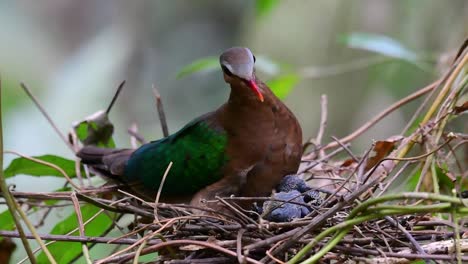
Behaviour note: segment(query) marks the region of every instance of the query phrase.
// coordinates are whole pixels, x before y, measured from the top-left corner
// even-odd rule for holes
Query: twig
[[[234,213],[247,223],[249,222],[255,224],[257,223],[252,219],[246,215],[237,208],[234,206],[234,202],[233,204],[227,202],[224,198],[217,196],[215,197],[217,200],[217,201],[222,203],[223,204]]]
[[[3,138],[3,131],[2,110],[1,112],[3,99],[2,97],[2,93],[1,78],[0,80],[0,190],[3,194],[9,210],[19,234],[23,245],[27,254],[30,259],[31,263],[33,264],[37,263],[36,259],[26,238],[25,234],[18,217],[16,207],[16,203],[13,196],[11,195],[5,180],[3,170],[4,153]]]
[[[366,161],[366,158],[369,154],[373,148],[374,147],[372,147],[368,149],[364,155],[364,157],[359,161],[357,165],[354,169],[352,173],[340,184],[338,188],[336,188],[334,192],[322,203],[321,207],[322,207],[328,203],[332,198],[336,198],[336,194],[342,189],[344,188],[346,184],[350,181],[352,177],[361,166],[363,166],[365,161]]]
[[[422,256],[420,254],[416,254],[403,252],[398,252],[394,253],[390,252],[385,252],[386,256],[392,258],[383,259],[385,258],[374,258],[369,262],[365,263],[387,263],[403,263],[411,263],[410,261],[400,262],[393,262],[394,259],[402,260],[407,259],[413,259],[417,260],[417,259],[440,260],[453,260],[454,258],[447,254],[438,254],[440,255],[433,254]],[[356,247],[342,246],[338,245],[334,247],[340,251],[352,253],[357,253],[361,255],[371,255],[378,256],[382,254],[376,250],[366,249]],[[464,261],[468,261],[468,257],[464,256],[463,259]],[[359,258],[358,261],[363,258]]]
[[[160,249],[168,246],[189,244],[187,245],[196,245],[201,246],[215,250],[219,252],[233,257],[237,257],[236,253],[232,251],[211,243],[207,242],[192,240],[187,240],[174,240],[160,243],[146,248],[141,251],[142,255],[143,255],[158,251]],[[134,257],[135,253],[129,253],[123,255],[117,256],[113,259],[109,259],[105,262],[102,262],[102,264],[106,263],[125,262]],[[244,258],[249,263],[260,264],[262,263],[258,261],[249,257]]]
[[[144,137],[140,134],[138,132],[138,127],[136,123],[132,123],[132,125],[128,128],[128,132],[131,137],[131,144],[133,148],[137,148],[137,145],[135,141],[136,141],[141,144],[146,144],[147,142]]]
[[[126,82],[124,79],[119,85],[116,92],[115,93],[111,101],[106,110],[106,115],[110,115],[109,114],[114,104],[120,93]]]
[[[387,183],[386,181],[386,185],[384,187],[377,196],[377,197],[383,195],[385,192],[395,180],[400,174],[404,172],[407,167],[408,166],[412,163],[409,162],[406,162],[395,174]]]
[[[243,256],[242,251],[242,236],[246,230],[244,229],[240,229],[237,234],[237,240],[236,247],[237,259],[239,263],[240,264],[246,263],[245,262],[245,256]]]
[[[279,242],[278,242],[269,249],[266,251],[266,255],[271,258],[271,259],[277,263],[281,264],[285,264],[286,263],[282,261],[271,254],[271,251],[278,246],[281,242],[280,240]]]
[[[421,246],[407,230],[395,220],[392,217],[388,216],[383,217],[389,222],[400,230],[408,239],[413,245],[419,253],[420,254],[423,256],[427,256],[428,255]],[[427,259],[426,262],[428,264],[430,263]]]
[[[101,209],[97,212],[86,221],[83,224],[83,226],[85,226],[92,221],[102,213],[105,211],[102,209]],[[77,227],[67,233],[65,236],[66,237],[78,231],[78,227]],[[56,240],[46,243],[45,246],[47,246],[56,242],[60,240],[61,239],[56,239]],[[22,259],[18,264],[24,263],[27,259]],[[112,227],[107,230],[103,233],[107,233],[111,231],[113,227]],[[119,202],[119,199],[118,201],[114,201],[109,204],[113,205],[114,202],[115,203]],[[40,248],[38,248],[33,251],[35,252],[39,251]],[[71,199],[71,193],[69,196],[69,199]],[[58,235],[58,237],[64,236],[62,235]],[[80,194],[77,194],[77,198],[79,195]],[[49,239],[45,238],[43,238],[47,240]],[[48,235],[51,236],[55,236],[53,235]],[[65,241],[69,241],[67,240],[62,240]],[[90,242],[94,242],[92,241],[87,241]],[[41,237],[38,235],[37,235],[37,236]],[[83,241],[78,241],[81,242]]]
[[[138,248],[136,252],[134,257],[133,264],[137,264],[140,262],[138,262],[141,252],[146,245],[147,244],[147,240],[144,240]]]
[[[42,106],[34,95],[33,95],[25,84],[21,82],[20,85],[25,92],[28,96],[33,102],[47,120],[52,127],[62,140],[70,149],[73,153],[75,153],[75,149],[73,147],[62,132],[59,130],[57,126],[49,115]]]
[[[21,215],[20,216],[37,242],[42,250],[43,250],[48,259],[50,263],[55,264],[57,263],[52,255],[38,234],[32,223],[29,220],[27,216],[23,211],[20,206],[16,201],[14,201],[16,208],[17,212]]]
[[[317,135],[315,142],[317,146],[321,146],[322,142],[323,135],[327,125],[327,115],[328,117],[327,106],[328,104],[327,97],[324,93],[323,95],[322,93],[320,103],[321,101],[321,116],[319,129]],[[325,155],[324,150],[320,147],[319,156],[321,158]]]
[[[158,224],[159,223],[158,212],[158,205],[162,190],[167,176],[173,164],[172,160],[168,165],[166,169],[162,179],[159,186],[157,194],[155,199],[154,214],[155,220]]]
[[[401,132],[400,135],[405,135],[414,123],[416,119],[417,119],[419,115],[426,106],[429,101],[437,90],[439,86],[443,83],[448,76],[448,75],[443,78],[439,79],[439,80],[437,84],[428,94],[424,99],[422,103],[421,103],[413,114],[409,121],[408,121],[406,125]]]
[[[155,85],[153,83],[152,89],[153,93],[156,103],[156,105],[160,121],[161,126],[162,128],[164,138],[165,137],[169,136],[169,132],[165,114],[161,98],[160,94]]]
[[[315,161],[310,162],[313,164],[310,164],[303,168],[299,170],[297,174],[301,174],[313,168],[322,162],[327,160],[333,157],[339,153],[343,150],[343,148],[339,148],[337,149],[325,156]],[[345,144],[345,146],[349,146],[349,144]]]
[[[180,218],[175,218],[169,219],[167,223],[162,226],[157,230],[150,233],[146,235],[142,238],[138,240],[134,243],[129,246],[114,253],[102,259],[97,261],[96,264],[100,264],[107,263],[108,261],[113,259],[119,255],[133,248],[150,239],[156,235],[167,227],[172,225],[172,224],[180,219],[185,218],[187,217],[178,217]],[[141,253],[141,249],[139,253],[140,255]],[[132,234],[133,232],[129,233]],[[116,239],[121,239],[119,238],[118,238]]]
[[[279,237],[273,241],[269,242],[276,242],[285,238],[289,238],[280,246],[272,252],[273,255],[283,251],[287,249],[293,245],[296,241],[312,230],[319,227],[326,221],[340,210],[346,205],[351,203],[363,193],[380,181],[380,179],[376,178],[370,182],[361,186],[355,191],[352,193],[347,195],[340,201],[331,208],[326,211],[325,213],[314,218],[307,226],[291,230],[295,231],[290,234]],[[282,238],[278,240],[278,238]]]
[[[114,244],[118,245],[122,245],[133,244],[140,239],[123,238],[117,239],[110,237],[103,237],[83,236],[61,235],[43,234],[39,234],[39,237],[44,240],[57,241],[72,242],[93,243]],[[19,232],[13,231],[0,230],[0,236],[5,237],[21,237],[21,233],[20,235]],[[159,243],[162,241],[159,239],[148,240],[148,244],[154,244]],[[35,239],[32,234],[25,234],[26,239]],[[76,229],[68,233],[70,234],[76,231]]]
[[[389,114],[404,105],[420,97],[436,88],[441,80],[438,80],[400,100],[393,104],[389,107],[383,111],[359,128],[347,136],[339,140],[343,143],[347,143],[351,141],[359,136],[367,130],[373,126]],[[327,149],[336,147],[339,145],[335,142],[332,142],[323,147],[323,149]]]
[[[194,258],[182,260],[172,260],[164,261],[165,264],[222,264],[229,263],[232,259],[225,257],[214,257],[210,258],[204,258],[194,259]]]
[[[459,63],[455,65],[453,70],[446,81],[443,87],[439,93],[431,106],[425,115],[420,123],[424,125],[426,124],[435,112],[436,110],[442,102],[444,98],[450,90],[454,81],[462,70],[468,63],[468,53],[465,54],[461,59]],[[398,154],[398,157],[404,157],[411,149],[414,144],[414,140],[408,143]]]
[[[85,233],[81,211],[78,199],[75,192],[72,192],[71,197],[71,201],[72,199],[74,209],[77,217],[78,223],[78,228],[80,236],[84,237]],[[86,244],[87,243],[82,243],[82,249],[84,257],[87,263],[90,264],[92,263],[89,253],[89,250]]]

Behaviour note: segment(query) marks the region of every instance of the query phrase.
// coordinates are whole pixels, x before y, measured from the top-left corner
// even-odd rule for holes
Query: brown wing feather
[[[86,146],[81,149],[77,154],[78,157],[81,158],[83,163],[91,166],[107,176],[122,176],[124,173],[124,169],[127,161],[133,152],[133,149],[115,149],[101,148],[93,146]]]

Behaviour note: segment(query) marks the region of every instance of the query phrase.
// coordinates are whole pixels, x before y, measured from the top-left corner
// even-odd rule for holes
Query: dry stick
[[[75,170],[76,176],[80,185],[80,189],[83,189],[85,187],[83,179],[81,172],[81,162],[79,158],[75,158],[75,163],[74,161],[75,166]]]
[[[195,259],[195,258],[180,260],[167,260],[163,262],[166,264],[223,264],[228,263],[232,260],[230,258],[224,257],[210,257],[208,258],[203,258]]]
[[[142,249],[146,246],[147,240],[144,240],[138,248],[134,257],[133,264],[137,264],[140,262],[138,262]]]
[[[106,115],[110,115],[109,114],[114,104],[120,93],[126,82],[124,79],[119,85],[116,92],[115,93],[109,105],[106,110]]]
[[[143,136],[138,133],[138,131],[132,129],[134,128],[130,127],[127,131],[130,135],[131,136],[135,138],[140,144],[146,144],[147,142]]]
[[[238,232],[236,242],[236,247],[237,259],[239,263],[240,264],[245,263],[245,256],[243,256],[242,251],[242,236],[246,230],[244,229],[240,229]]]
[[[455,67],[449,76],[440,92],[429,109],[421,122],[424,126],[429,120],[442,102],[444,98],[450,90],[454,81],[462,70],[468,63],[468,53],[467,51],[460,61]],[[398,157],[404,157],[410,150],[414,144],[414,141],[411,141],[399,152]]]
[[[3,129],[2,114],[1,110],[2,106],[1,102],[3,101],[2,94],[1,78],[0,80],[0,191],[2,192],[6,202],[11,215],[15,223],[15,225],[20,235],[21,240],[27,254],[30,259],[31,263],[33,264],[37,263],[34,255],[31,250],[31,248],[27,240],[22,226],[21,225],[16,209],[16,203],[13,196],[11,194],[5,180],[3,170],[3,161],[4,157],[3,140]]]
[[[369,155],[372,150],[375,146],[375,143],[372,144],[372,146],[367,152],[360,162],[359,160],[350,149],[346,146],[337,138],[333,136],[332,135],[332,139],[336,141],[351,157],[355,162],[359,164],[356,168],[357,168],[358,172],[357,176],[356,174],[356,170],[355,168],[349,178],[348,176],[345,181],[342,185],[343,186],[348,183],[351,179],[352,175],[356,175],[356,180],[356,184],[359,184],[361,180],[361,177],[363,173],[366,166]],[[334,192],[329,198],[335,196],[342,187],[340,187],[340,189]]]
[[[146,224],[136,229],[132,230],[131,232],[123,234],[118,237],[113,238],[109,241],[106,243],[111,244],[115,241],[117,241],[129,236],[135,235],[141,232],[142,231],[147,229],[152,224]],[[139,240],[135,240],[134,243],[130,243],[133,244],[141,240],[142,239],[137,239]],[[112,253],[114,254],[116,251]],[[160,226],[157,227],[160,228]]]
[[[448,120],[451,115],[451,111],[449,108],[456,106],[456,100],[463,91],[468,82],[468,71],[457,86],[459,87],[451,87],[455,85],[453,83],[450,88],[452,92],[448,94],[444,103],[442,103],[440,108],[434,119],[441,121],[436,123],[434,127],[435,131],[435,135],[434,144],[438,144],[439,141],[447,124]],[[434,156],[428,156],[425,162],[431,164],[433,182],[433,186],[434,192],[439,193],[439,188],[438,181],[435,170],[435,165]],[[421,178],[426,178],[426,174],[421,174]],[[455,160],[458,161],[455,156]]]
[[[217,196],[215,197],[217,200],[217,201],[222,203],[223,204],[234,213],[235,213],[240,217],[239,220],[243,220],[246,222],[251,222],[252,224],[256,224],[256,222],[251,218],[246,215],[237,208],[232,204],[228,203],[224,198]],[[244,223],[238,223],[244,225],[246,224]]]
[[[433,254],[428,254],[423,256],[420,254],[409,253],[395,252],[384,252],[387,257],[402,259],[415,259],[415,260],[419,259],[440,260],[453,260],[453,257],[447,254],[441,254],[437,255]],[[356,247],[342,246],[338,245],[334,247],[340,251],[352,253],[357,253],[361,255],[370,255],[379,256],[382,254],[376,250],[367,249]],[[367,263],[386,263],[384,259],[378,258],[384,262],[364,262]],[[467,261],[468,257],[463,257],[463,260]],[[367,258],[362,260],[368,260]],[[402,263],[408,263],[407,261]],[[394,263],[393,261],[389,263]],[[400,263],[399,261],[395,263]]]
[[[438,90],[438,88],[448,77],[448,75],[444,76],[446,77],[441,78],[435,88],[431,90],[428,94],[424,99],[422,103],[418,106],[417,110],[415,111],[410,119],[406,125],[401,132],[400,135],[405,135],[409,129],[410,129],[414,122],[419,116],[423,109],[425,108],[429,101],[437,90]]]
[[[168,174],[171,169],[173,162],[172,164],[172,160],[167,167],[160,184],[159,185],[158,193],[156,194],[156,198],[154,204],[154,219],[158,225],[162,223],[159,221],[158,212],[158,205],[164,183]],[[133,263],[138,263],[138,259],[140,255],[148,240],[152,238],[167,227],[173,223],[169,220],[166,224],[162,225],[162,227],[151,234],[149,234],[141,239],[140,241],[142,241],[136,252],[136,254]],[[176,218],[172,218],[172,219],[174,223],[177,219]],[[125,249],[128,250],[129,248]]]
[[[136,124],[135,122],[131,124],[127,131],[131,137],[130,139],[131,141],[131,146],[136,149],[138,147],[137,142],[141,144],[146,144],[147,142],[143,136],[139,134],[138,129],[137,122]]]
[[[129,245],[135,243],[141,239],[123,238],[117,239],[109,237],[78,236],[64,235],[40,234],[39,233],[39,237],[43,240],[54,241],[72,242],[95,243],[109,244],[122,245]],[[19,238],[22,236],[16,231],[12,231],[0,230],[0,236],[5,237]],[[369,243],[369,240],[374,240],[374,238],[366,238],[364,239],[345,239],[341,242],[351,244],[357,242],[360,244],[365,243]],[[418,226],[439,226],[444,224],[444,221],[440,222],[432,221],[426,221],[422,222],[418,222]],[[152,245],[162,242],[159,238],[146,241],[148,245]],[[453,236],[453,233],[440,233],[439,236],[444,237],[449,237]],[[25,234],[26,239],[35,239],[32,234]],[[428,237],[424,236],[417,236],[418,240],[428,240]],[[432,232],[421,233],[424,234],[430,234],[435,233],[430,230],[427,230]],[[70,232],[70,234],[76,231],[76,229]],[[249,249],[249,246],[244,247]],[[448,225],[452,223],[445,223]],[[268,245],[272,243],[265,243]]]
[[[308,165],[302,169],[299,170],[297,174],[301,174],[313,168],[322,162],[330,158],[331,158],[339,153],[343,150],[343,148],[339,148],[337,149],[325,156],[315,161],[312,161],[311,164]],[[345,144],[344,146],[349,146],[349,144]]]
[[[311,221],[307,226],[294,229],[290,231],[285,233],[281,236],[276,236],[275,240],[273,238],[268,242],[276,242],[283,239],[288,238],[288,240],[272,252],[272,256],[289,248],[297,241],[310,231],[320,226],[324,223],[337,212],[347,205],[351,203],[356,199],[363,193],[369,190],[369,189],[380,181],[380,176],[370,182],[361,186],[355,191],[352,193],[347,195],[341,200],[335,204],[332,208],[328,209],[325,213],[314,218]],[[255,246],[261,245],[262,246],[264,245],[257,242]]]
[[[78,223],[78,228],[80,236],[84,237],[85,236],[85,232],[84,228],[82,215],[79,202],[75,192],[72,192],[71,197],[71,201],[72,199],[74,209],[77,217]],[[89,250],[86,244],[87,243],[82,243],[82,249],[84,257],[87,263],[90,264],[92,263],[89,253]]]
[[[224,254],[234,257],[238,257],[236,253],[230,250],[224,248],[212,243],[201,241],[192,240],[188,240],[182,239],[184,240],[174,240],[160,243],[146,248],[141,251],[142,255],[151,253],[157,251],[162,248],[175,245],[182,245],[186,244],[191,245],[196,245],[212,249]],[[123,255],[119,256],[109,259],[106,262],[102,262],[102,264],[106,263],[125,262],[134,257],[135,253],[130,253]],[[256,260],[249,257],[245,257],[245,260],[250,263],[259,264],[263,264]]]
[[[328,103],[326,94],[322,94],[321,97],[320,104],[321,102],[321,115],[320,124],[316,139],[315,138],[315,143],[318,147],[323,143],[321,143],[323,138],[324,132],[326,128],[327,124],[327,115],[328,117],[327,107]],[[325,156],[325,154],[324,149],[320,149],[319,154],[319,158],[321,158]]]
[[[43,234],[39,234],[40,238],[44,240],[56,241],[71,242],[96,243],[110,244],[123,245],[132,244],[139,240],[137,239],[123,238],[116,240],[110,237],[104,237],[82,236],[61,235]],[[16,238],[21,237],[21,233],[14,231],[10,231],[0,230],[0,236],[5,237],[11,237]],[[161,242],[160,238],[148,241],[148,243],[152,245]],[[32,234],[25,234],[26,239],[35,239]],[[71,233],[75,232],[77,230],[73,230]]]
[[[111,259],[137,246],[143,242],[153,237],[167,227],[171,225],[175,222],[182,218],[187,218],[185,217],[177,217],[179,218],[175,218],[169,219],[167,223],[162,226],[157,230],[150,233],[146,235],[142,238],[138,240],[134,243],[129,246],[118,251],[102,259],[97,261],[96,264],[100,264],[105,263]],[[128,234],[123,235],[127,237]],[[135,232],[131,232],[131,234],[133,233]],[[120,236],[119,238],[116,239],[120,239]]]
[[[135,199],[139,201],[143,204],[147,205],[148,207],[152,207],[150,202],[148,202],[139,197],[129,193],[120,189],[118,189],[118,192],[122,193]]]
[[[402,172],[406,170],[406,168],[412,163],[410,162],[406,162],[395,174],[386,184],[384,188],[382,189],[380,193],[375,196],[379,197],[385,193],[385,192],[396,179]]]
[[[164,138],[165,137],[169,136],[169,132],[168,128],[165,114],[161,98],[160,94],[155,85],[153,84],[152,90],[153,92],[154,98],[155,96],[156,105],[159,117],[161,126],[162,128]]]
[[[383,111],[379,113],[379,114],[349,135],[339,140],[343,143],[347,143],[359,136],[367,130],[373,126],[386,116],[402,106],[414,100],[431,91],[436,88],[440,80],[438,80],[421,89],[410,95],[398,101]],[[331,148],[337,147],[339,143],[332,142],[323,147],[324,150]]]
[[[56,262],[52,255],[38,234],[32,223],[29,220],[27,216],[23,211],[18,203],[14,200],[15,205],[17,211],[25,224],[26,225],[44,253],[47,257],[50,263],[55,264],[56,264]]]
[[[332,139],[344,150],[345,150],[348,154],[354,161],[358,163],[359,161],[358,157],[351,151],[349,147],[351,145],[345,145],[341,140],[334,136],[331,136]],[[374,146],[374,144],[371,149],[372,150]]]
[[[47,120],[52,127],[66,145],[70,148],[73,153],[75,153],[75,149],[73,147],[68,141],[64,134],[59,130],[57,126],[42,106],[34,95],[33,95],[25,84],[21,82],[20,85],[25,92],[28,96],[33,102]]]
[[[98,216],[105,211],[103,210],[105,209],[100,209],[97,213],[92,216],[86,221],[83,224],[83,226],[85,226],[92,221]],[[67,237],[78,230],[78,228],[76,228],[63,235],[55,235],[58,237]],[[61,239],[49,239],[53,241],[47,242],[45,246],[47,246],[56,242],[60,240]],[[56,237],[53,235],[43,235],[43,236],[45,240],[49,240],[48,237]],[[81,240],[61,240],[64,241],[75,241],[82,242]],[[23,263],[28,259],[23,259],[17,264]],[[116,200],[118,201],[113,201],[111,204],[119,202],[121,200]],[[33,251],[35,252],[39,251],[40,248],[38,248]],[[71,199],[71,192],[68,196],[69,199]],[[82,241],[85,242],[94,242],[92,241]],[[79,196],[79,193],[77,193],[77,196]],[[42,238],[40,235],[36,235],[38,236]],[[35,234],[31,235],[34,237]]]
[[[389,222],[400,230],[408,239],[413,245],[419,253],[420,254],[423,256],[428,256],[428,255],[421,246],[414,238],[404,227],[391,217],[389,216],[385,216],[384,218]],[[426,262],[428,264],[430,263],[427,259]]]
[[[352,177],[361,166],[365,166],[365,162],[367,161],[368,154],[369,155],[373,148],[373,146],[367,150],[364,155],[358,163],[357,165],[349,176],[340,184],[338,188],[336,188],[332,194],[320,205],[319,209],[321,208],[329,202],[332,198],[336,197],[336,194],[344,188],[346,184],[350,181]]]
[[[446,160],[450,160],[448,159],[452,154],[459,171],[459,175],[462,175],[463,173],[463,167],[460,162],[458,158],[456,153],[455,152],[455,148],[450,144],[448,144],[449,152],[446,157]]]
[[[154,212],[154,216],[157,223],[161,223],[159,222],[158,213],[158,205],[161,193],[167,176],[173,164],[172,160],[167,167],[162,179],[155,199]]]
[[[431,164],[431,162],[424,162],[422,166],[420,175],[418,181],[414,190],[416,191],[420,191],[421,187],[423,183],[426,178],[425,176],[428,171],[429,171]],[[427,147],[426,145],[425,147]]]
[[[266,250],[265,254],[269,257],[274,261],[280,264],[284,264],[286,263],[282,261],[271,254],[271,251],[279,245],[282,241],[280,241],[278,242],[271,247],[270,249]]]

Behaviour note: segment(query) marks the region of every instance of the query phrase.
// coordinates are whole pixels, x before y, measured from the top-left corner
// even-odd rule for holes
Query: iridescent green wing
[[[208,185],[217,181],[222,177],[222,170],[228,159],[226,154],[227,138],[225,132],[209,123],[203,119],[197,119],[187,125],[176,133],[166,138],[143,145],[133,153],[128,162],[125,169],[125,176],[127,181],[141,181],[149,192],[157,192],[164,173],[169,163],[172,161],[173,165],[165,181],[162,193],[173,195],[193,193]]]

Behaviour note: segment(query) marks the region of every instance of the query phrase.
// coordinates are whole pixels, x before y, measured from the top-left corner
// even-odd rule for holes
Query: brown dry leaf
[[[341,164],[340,168],[341,167],[348,167],[355,163],[356,163],[354,159],[351,158],[346,160]]]
[[[468,101],[466,101],[460,106],[455,106],[454,109],[453,108],[455,114],[459,114],[463,112],[468,110]]]
[[[373,151],[375,155],[369,158],[366,165],[365,170],[367,171],[374,167],[376,165],[392,151],[397,141],[399,141],[404,137],[398,136],[395,136],[391,137],[385,141],[377,141],[374,146]]]
[[[205,248],[204,246],[196,245],[185,245],[187,246],[183,246],[179,247],[180,250],[189,251],[197,251],[202,249],[206,249]]]
[[[0,263],[5,263],[5,264],[9,263],[11,256],[14,251],[16,247],[16,244],[9,238],[3,238],[0,242]]]

